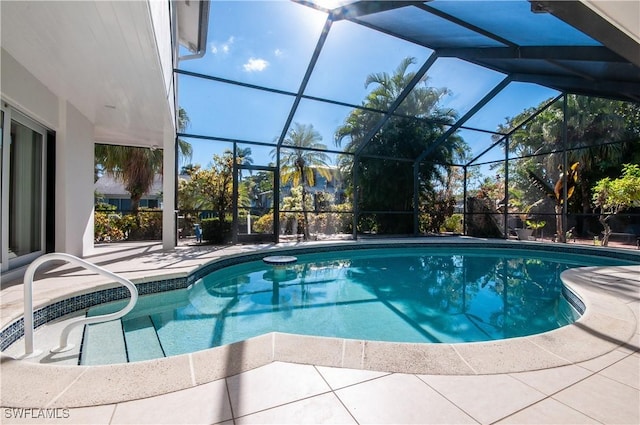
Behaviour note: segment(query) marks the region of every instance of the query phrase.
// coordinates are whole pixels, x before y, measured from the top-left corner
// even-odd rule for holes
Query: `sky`
[[[204,58],[180,62],[180,69],[291,93],[298,91],[326,20],[326,14],[291,1],[211,1],[207,49]],[[338,21],[333,23],[304,94],[360,105],[373,86],[365,87],[367,75],[382,72],[392,74],[404,57],[414,57],[416,63],[408,69],[416,72],[432,52],[428,49],[346,21]],[[272,143],[280,136],[295,97],[181,75],[178,82],[179,105],[186,110],[191,122],[186,133],[259,142]],[[455,108],[461,116],[506,76],[457,59],[439,58],[427,72],[429,86],[448,88],[450,94],[442,99],[442,106]],[[555,90],[524,83],[512,83],[473,117],[466,125],[494,131],[505,119],[558,94]],[[302,99],[292,122],[312,124],[322,137],[322,142],[330,149],[341,150],[334,142],[334,131],[343,124],[351,108]],[[186,138],[194,148],[192,163],[207,166],[214,154],[230,148],[233,144]],[[477,155],[490,141],[490,134],[464,130],[463,135]],[[255,165],[267,165],[272,159],[270,147],[254,147],[251,152]],[[487,160],[502,159],[503,155],[498,149],[482,158]]]

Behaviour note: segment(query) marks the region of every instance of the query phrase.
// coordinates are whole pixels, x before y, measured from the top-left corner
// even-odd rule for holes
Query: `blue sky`
[[[211,4],[207,51],[204,58],[181,62],[178,68],[222,78],[294,93],[298,90],[326,19],[326,14],[292,2],[279,1],[215,1]],[[369,74],[380,72],[392,73],[404,57],[415,57],[417,62],[409,70],[416,71],[432,53],[429,49],[400,40],[347,21],[334,22],[304,94],[360,105],[372,87],[365,87],[364,82]],[[271,143],[279,137],[293,101],[293,97],[184,76],[179,76],[179,103],[187,112],[191,120],[190,133],[252,141]],[[493,87],[503,79],[504,75],[456,59],[442,58],[437,60],[427,73],[430,86],[448,88],[452,94],[442,99],[442,105],[456,109],[461,117]],[[558,94],[553,90],[529,84],[512,83],[466,124],[493,131],[503,120]],[[312,125],[322,135],[324,144],[330,149],[338,149],[333,140],[334,133],[351,109],[303,99],[293,121]],[[220,153],[232,144],[189,139],[194,148],[193,162],[207,167],[214,153]],[[475,153],[481,152],[490,140],[490,135],[466,130],[463,135]],[[254,164],[265,165],[271,160],[269,148],[252,147]],[[502,152],[487,154],[487,159],[501,159]]]

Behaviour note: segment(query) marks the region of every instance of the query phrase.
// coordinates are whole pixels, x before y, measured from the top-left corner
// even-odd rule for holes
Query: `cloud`
[[[278,57],[282,57],[284,55],[284,51],[283,51],[280,49],[276,49],[274,52],[275,56]]]
[[[269,66],[269,62],[263,59],[255,58],[251,57],[248,61],[248,62],[243,65],[244,70],[247,72],[260,72],[264,70]]]
[[[230,52],[231,48],[235,40],[234,36],[230,36],[226,41],[219,43],[214,42],[210,43],[210,50],[212,54],[216,54],[220,53],[227,54]]]

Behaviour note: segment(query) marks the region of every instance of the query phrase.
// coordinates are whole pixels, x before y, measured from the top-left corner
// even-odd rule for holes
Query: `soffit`
[[[54,93],[67,101],[94,123],[94,137],[97,142],[136,145],[161,145],[164,126],[169,110],[169,103],[165,96],[167,92],[163,79],[148,3],[144,1],[71,1],[67,2],[49,1],[1,1],[2,47]]]

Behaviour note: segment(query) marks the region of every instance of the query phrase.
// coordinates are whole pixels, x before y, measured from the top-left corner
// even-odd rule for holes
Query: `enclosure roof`
[[[508,75],[514,81],[535,83],[565,92],[635,101],[640,100],[640,2],[619,1],[605,2],[616,13],[610,16],[587,5],[592,2],[570,1],[448,1],[444,0],[420,1],[362,1],[316,0],[299,2],[327,11],[337,20],[345,19],[432,49],[440,57],[456,57]]]
[[[505,117],[517,117],[520,121],[568,93],[639,103],[640,95],[640,2],[636,1],[431,0],[427,1],[294,0],[290,1],[219,1],[210,3],[207,53],[201,59],[179,62],[177,70],[181,106],[190,115],[189,131],[178,135],[212,152],[214,148],[200,141],[214,140],[223,144],[240,143],[240,148],[251,146],[253,159],[265,166],[273,156],[273,147],[282,145],[296,124],[312,125],[328,154],[377,155],[370,143],[387,124],[406,117],[437,121],[445,131],[423,153],[404,151],[400,160],[420,162],[451,138],[462,137],[470,148],[470,158],[490,161],[503,159],[495,148],[490,156],[484,154],[496,144],[495,138],[506,135]],[[352,115],[365,112],[370,123],[363,134],[357,134],[357,143],[339,134]],[[412,94],[428,85],[435,107],[412,104]],[[383,97],[371,89],[385,86]]]

